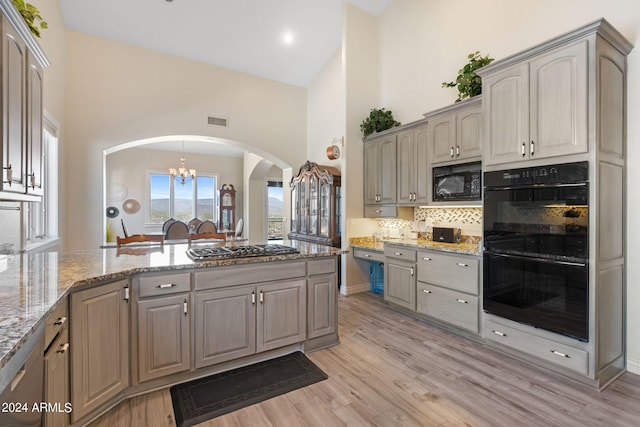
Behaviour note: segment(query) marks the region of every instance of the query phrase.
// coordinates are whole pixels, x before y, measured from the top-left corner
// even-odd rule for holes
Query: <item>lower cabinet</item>
[[[73,424],[129,387],[129,327],[128,280],[121,280],[76,292],[71,294],[70,328],[71,340],[71,401],[73,408],[71,415]]]
[[[403,247],[397,247],[385,245],[384,300],[405,308],[415,311],[416,307],[416,251]]]
[[[305,307],[306,303],[305,280],[301,279],[286,281],[195,292],[195,360],[196,368],[207,366],[304,341],[306,336],[306,328]]]
[[[313,276],[307,279],[307,339],[315,338],[335,333],[337,329],[336,318],[336,313],[337,309],[336,305],[337,287],[335,274],[331,273],[317,276]]]
[[[137,339],[138,349],[138,378],[141,382],[188,370],[191,361],[189,293],[139,301],[137,305],[138,319]]]
[[[440,287],[418,282],[417,291],[417,313],[424,314],[451,324],[458,327],[469,330],[475,333],[479,333],[479,324],[478,320],[479,314],[478,297]]]
[[[256,295],[255,286],[243,286],[216,290],[195,292],[195,367],[199,368],[254,354],[256,350],[256,316],[255,311]]]
[[[65,328],[45,354],[44,363],[44,402],[51,404],[58,405],[58,410],[44,412],[42,421],[45,427],[63,427],[68,425],[69,412],[71,408],[67,407],[69,400],[69,348],[68,329]]]

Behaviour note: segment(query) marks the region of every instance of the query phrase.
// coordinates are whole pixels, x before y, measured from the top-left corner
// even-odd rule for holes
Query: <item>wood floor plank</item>
[[[640,427],[640,376],[627,373],[602,392],[503,354],[478,342],[463,338],[387,307],[379,295],[365,293],[339,298],[339,328],[341,344],[306,355],[329,375],[328,379],[312,385],[208,421],[199,425],[209,427],[280,426],[350,426],[426,426],[449,427],[553,426]],[[125,401],[93,423],[92,427],[133,426],[175,426],[169,391],[165,389]]]

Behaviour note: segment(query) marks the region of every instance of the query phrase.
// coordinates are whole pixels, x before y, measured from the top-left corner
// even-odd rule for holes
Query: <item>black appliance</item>
[[[187,250],[187,255],[192,259],[196,261],[203,260],[236,258],[251,257],[268,256],[299,253],[298,249],[292,247],[276,244],[261,244],[257,245],[221,246],[210,246],[192,247]]]
[[[482,194],[482,188],[481,179],[482,175],[480,162],[473,162],[464,164],[445,166],[433,167],[433,201],[466,201],[481,200]]]
[[[449,228],[433,227],[432,236],[432,240],[437,242],[450,243],[460,243],[461,237],[461,230],[458,228]]]
[[[483,214],[484,230],[483,309],[488,313],[588,342],[588,257],[589,247],[588,224],[588,162],[578,162],[537,167],[488,172],[484,174],[484,193]]]

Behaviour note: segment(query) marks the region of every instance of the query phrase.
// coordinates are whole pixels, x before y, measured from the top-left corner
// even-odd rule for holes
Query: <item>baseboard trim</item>
[[[361,283],[363,284],[349,285],[345,285],[341,286],[340,291],[340,293],[347,296],[349,295],[370,291],[371,286],[370,283]]]
[[[640,360],[636,359],[627,358],[627,371],[632,373],[635,374],[640,375]]]

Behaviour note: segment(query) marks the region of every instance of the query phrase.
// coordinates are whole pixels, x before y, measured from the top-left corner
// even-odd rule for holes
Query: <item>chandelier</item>
[[[185,165],[186,160],[184,156],[184,141],[183,143],[183,154],[180,160],[180,166],[178,169],[172,168],[169,169],[169,173],[172,178],[179,176],[181,179],[181,184],[184,185],[187,177],[190,177],[195,180],[196,174],[196,169],[187,169]]]

